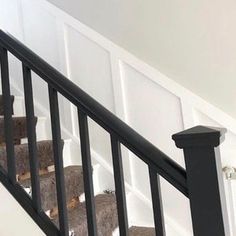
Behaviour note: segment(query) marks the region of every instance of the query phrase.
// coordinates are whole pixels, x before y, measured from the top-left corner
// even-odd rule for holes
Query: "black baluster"
[[[92,172],[92,166],[91,159],[90,146],[89,137],[88,124],[87,115],[81,110],[78,111],[79,123],[80,139],[81,145],[81,149],[82,161],[83,171],[84,187],[86,202],[87,221],[88,227],[88,235],[91,236],[96,236],[97,234],[96,212],[95,208],[94,195],[93,183]]]
[[[111,139],[112,153],[113,161],[114,177],[115,181],[116,195],[117,206],[119,225],[119,229],[120,235],[125,236],[129,235],[128,234],[128,222],[127,211],[126,198],[125,189],[124,178],[122,160],[120,143],[116,136],[113,134],[111,134]]]
[[[60,124],[59,112],[57,91],[49,85],[49,98],[50,104],[51,124],[52,132],[54,157],[55,171],[56,182],[57,196],[58,203],[59,219],[60,229],[61,235],[65,236],[69,236],[68,218],[67,213],[66,196],[65,189],[64,170],[63,166],[62,147],[61,133]]]
[[[32,192],[32,196],[33,204],[36,210],[39,212],[41,211],[40,185],[39,174],[39,161],[37,155],[36,134],[35,120],[34,109],[33,98],[32,83],[31,72],[29,68],[23,64],[22,69],[23,67],[23,77],[24,85],[25,103],[26,114],[27,124],[27,129],[28,143],[30,168],[31,178]]]
[[[149,174],[151,191],[152,199],[153,211],[155,227],[155,231],[157,236],[164,236],[166,235],[165,228],[163,210],[163,206],[161,192],[160,179],[159,175],[157,175],[156,171],[154,171],[150,166],[149,168]]]
[[[3,105],[4,113],[4,127],[5,137],[7,156],[8,176],[13,184],[17,183],[16,182],[16,170],[15,161],[14,150],[13,131],[12,110],[12,106],[11,102],[10,91],[9,72],[8,59],[7,50],[1,47],[0,48],[0,60],[1,66],[2,88],[3,101],[4,107]]]

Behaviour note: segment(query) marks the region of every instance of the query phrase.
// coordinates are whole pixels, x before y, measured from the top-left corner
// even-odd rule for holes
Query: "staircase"
[[[87,226],[86,206],[83,197],[84,193],[83,174],[83,170],[81,166],[68,166],[64,168],[64,173],[66,197],[68,213],[69,231],[71,236],[77,236],[88,235]],[[37,154],[39,162],[40,188],[42,208],[56,226],[59,227],[59,220],[57,203],[56,182],[54,167],[54,163],[53,144],[52,140],[44,140],[36,142],[37,150]],[[22,140],[27,139],[27,122],[26,117],[18,116],[14,112],[14,96],[11,96],[11,108],[13,117],[14,143],[14,147],[17,181],[31,197],[32,193],[30,171],[30,161],[28,143],[22,143]],[[105,193],[95,196],[96,217],[98,230],[98,235],[105,236],[111,236],[118,226],[118,221],[116,203],[116,196],[112,193]],[[7,172],[7,155],[4,135],[3,100],[2,94],[0,97],[0,166]],[[129,231],[130,235],[139,236],[154,236],[155,232],[153,228],[138,227],[132,226]],[[35,128],[37,124],[37,117],[35,117],[34,122]]]
[[[160,181],[160,175],[177,190],[190,200],[193,230],[194,236],[226,236],[227,229],[224,222],[222,192],[221,184],[222,180],[218,168],[219,155],[216,155],[216,149],[224,136],[225,130],[201,126],[194,127],[173,135],[172,137],[177,147],[183,149],[186,166],[186,170],[180,166],[169,157],[123,122],[34,53],[11,36],[0,30],[0,56],[2,91],[2,95],[0,99],[0,181],[44,232],[48,236],[90,235],[110,236],[119,229],[118,234],[122,236],[135,235],[147,235],[166,236],[165,223]],[[130,228],[127,210],[125,183],[121,148],[121,144],[148,166],[153,212],[154,228],[136,227],[134,226]],[[90,141],[88,125],[88,117],[108,132],[110,136],[115,185],[115,192],[111,194],[107,191],[98,195],[94,195],[93,176],[93,169],[90,150]],[[63,147],[65,142],[61,137],[60,117],[58,101],[58,93],[77,107],[82,166],[63,166]],[[50,110],[52,140],[37,141],[36,125],[39,119],[34,115],[34,100],[32,84],[31,71],[37,74],[48,86],[48,95]],[[8,53],[12,53],[22,64],[22,71],[26,116],[17,116],[13,110],[14,97],[11,93],[10,88]],[[27,139],[26,144],[21,141]],[[81,196],[85,195],[85,202]]]

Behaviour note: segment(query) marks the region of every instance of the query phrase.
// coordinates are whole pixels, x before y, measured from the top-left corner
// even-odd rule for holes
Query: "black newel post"
[[[177,147],[184,150],[185,163],[186,163],[187,180],[191,210],[194,235],[197,236],[226,236],[223,220],[223,216],[222,205],[220,195],[220,185],[218,179],[217,161],[220,156],[216,154],[215,148],[220,145],[220,138],[226,131],[202,126],[198,126],[193,128],[192,128],[176,134],[172,137],[175,142]]]

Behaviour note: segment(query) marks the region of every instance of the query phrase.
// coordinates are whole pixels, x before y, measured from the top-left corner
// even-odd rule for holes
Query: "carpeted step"
[[[129,230],[129,236],[155,236],[155,230],[154,228],[146,227],[140,227],[132,226]]]
[[[47,141],[43,141],[37,142],[37,152],[39,163],[39,169],[43,170],[50,166],[54,165],[53,154],[53,145],[51,140]],[[16,174],[18,175],[22,175],[27,173],[30,171],[29,158],[28,144],[21,144],[19,145],[15,145],[16,170]],[[1,146],[0,149],[0,165],[5,169],[7,169],[6,146]]]
[[[98,232],[98,236],[111,236],[113,231],[118,227],[117,210],[116,203],[116,199],[114,194],[100,194],[102,195],[97,195],[95,198],[96,212],[97,224]],[[88,235],[87,230],[87,224],[86,211],[85,202],[79,204],[76,208],[69,210],[68,214],[69,224],[69,228],[72,236],[86,236]],[[58,218],[53,220],[53,221],[58,227]]]
[[[26,117],[12,117],[13,123],[13,135],[15,144],[20,144],[20,140],[27,137],[27,126]],[[4,143],[4,118],[2,117],[0,117],[0,143]],[[37,122],[37,117],[35,117],[35,126]]]
[[[65,180],[66,198],[68,203],[74,198],[78,197],[84,192],[83,183],[83,174],[82,167],[80,166],[69,166],[64,168]],[[56,183],[55,176],[55,172],[50,172],[48,173],[40,176],[40,183],[41,195],[42,207],[45,211],[50,210],[55,207],[57,207]],[[25,180],[19,182],[24,188],[28,188],[32,185],[30,179]]]
[[[3,98],[2,94],[1,96],[0,94],[0,115],[3,115],[4,113]],[[11,105],[12,113],[13,115],[13,110],[14,96],[11,96]]]

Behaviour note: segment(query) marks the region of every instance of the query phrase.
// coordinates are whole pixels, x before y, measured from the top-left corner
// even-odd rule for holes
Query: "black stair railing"
[[[110,133],[116,193],[119,229],[122,236],[128,235],[128,222],[124,179],[121,150],[121,143],[148,165],[156,236],[166,236],[160,182],[160,175],[177,189],[190,199],[194,236],[225,236],[218,178],[215,147],[219,146],[222,133],[218,130],[199,126],[173,136],[177,147],[184,149],[184,153],[186,165],[186,170],[179,165],[110,112],[82,90],[16,39],[0,30],[0,56],[2,85],[4,104],[5,138],[7,151],[8,171],[0,167],[0,180],[4,185],[35,221],[47,235],[69,235],[66,203],[61,140],[60,120],[58,102],[58,92],[78,108],[81,148],[87,216],[88,234],[92,236],[97,235],[96,214],[93,185],[88,123],[87,118],[89,117]],[[50,221],[41,208],[38,168],[38,161],[36,153],[36,136],[33,122],[34,116],[31,71],[35,73],[48,84],[54,155],[59,216],[59,229]],[[11,110],[8,60],[7,56],[8,51],[21,61],[23,65],[24,88],[29,146],[29,150],[31,158],[30,166],[32,187],[32,200],[16,182],[16,178]]]

